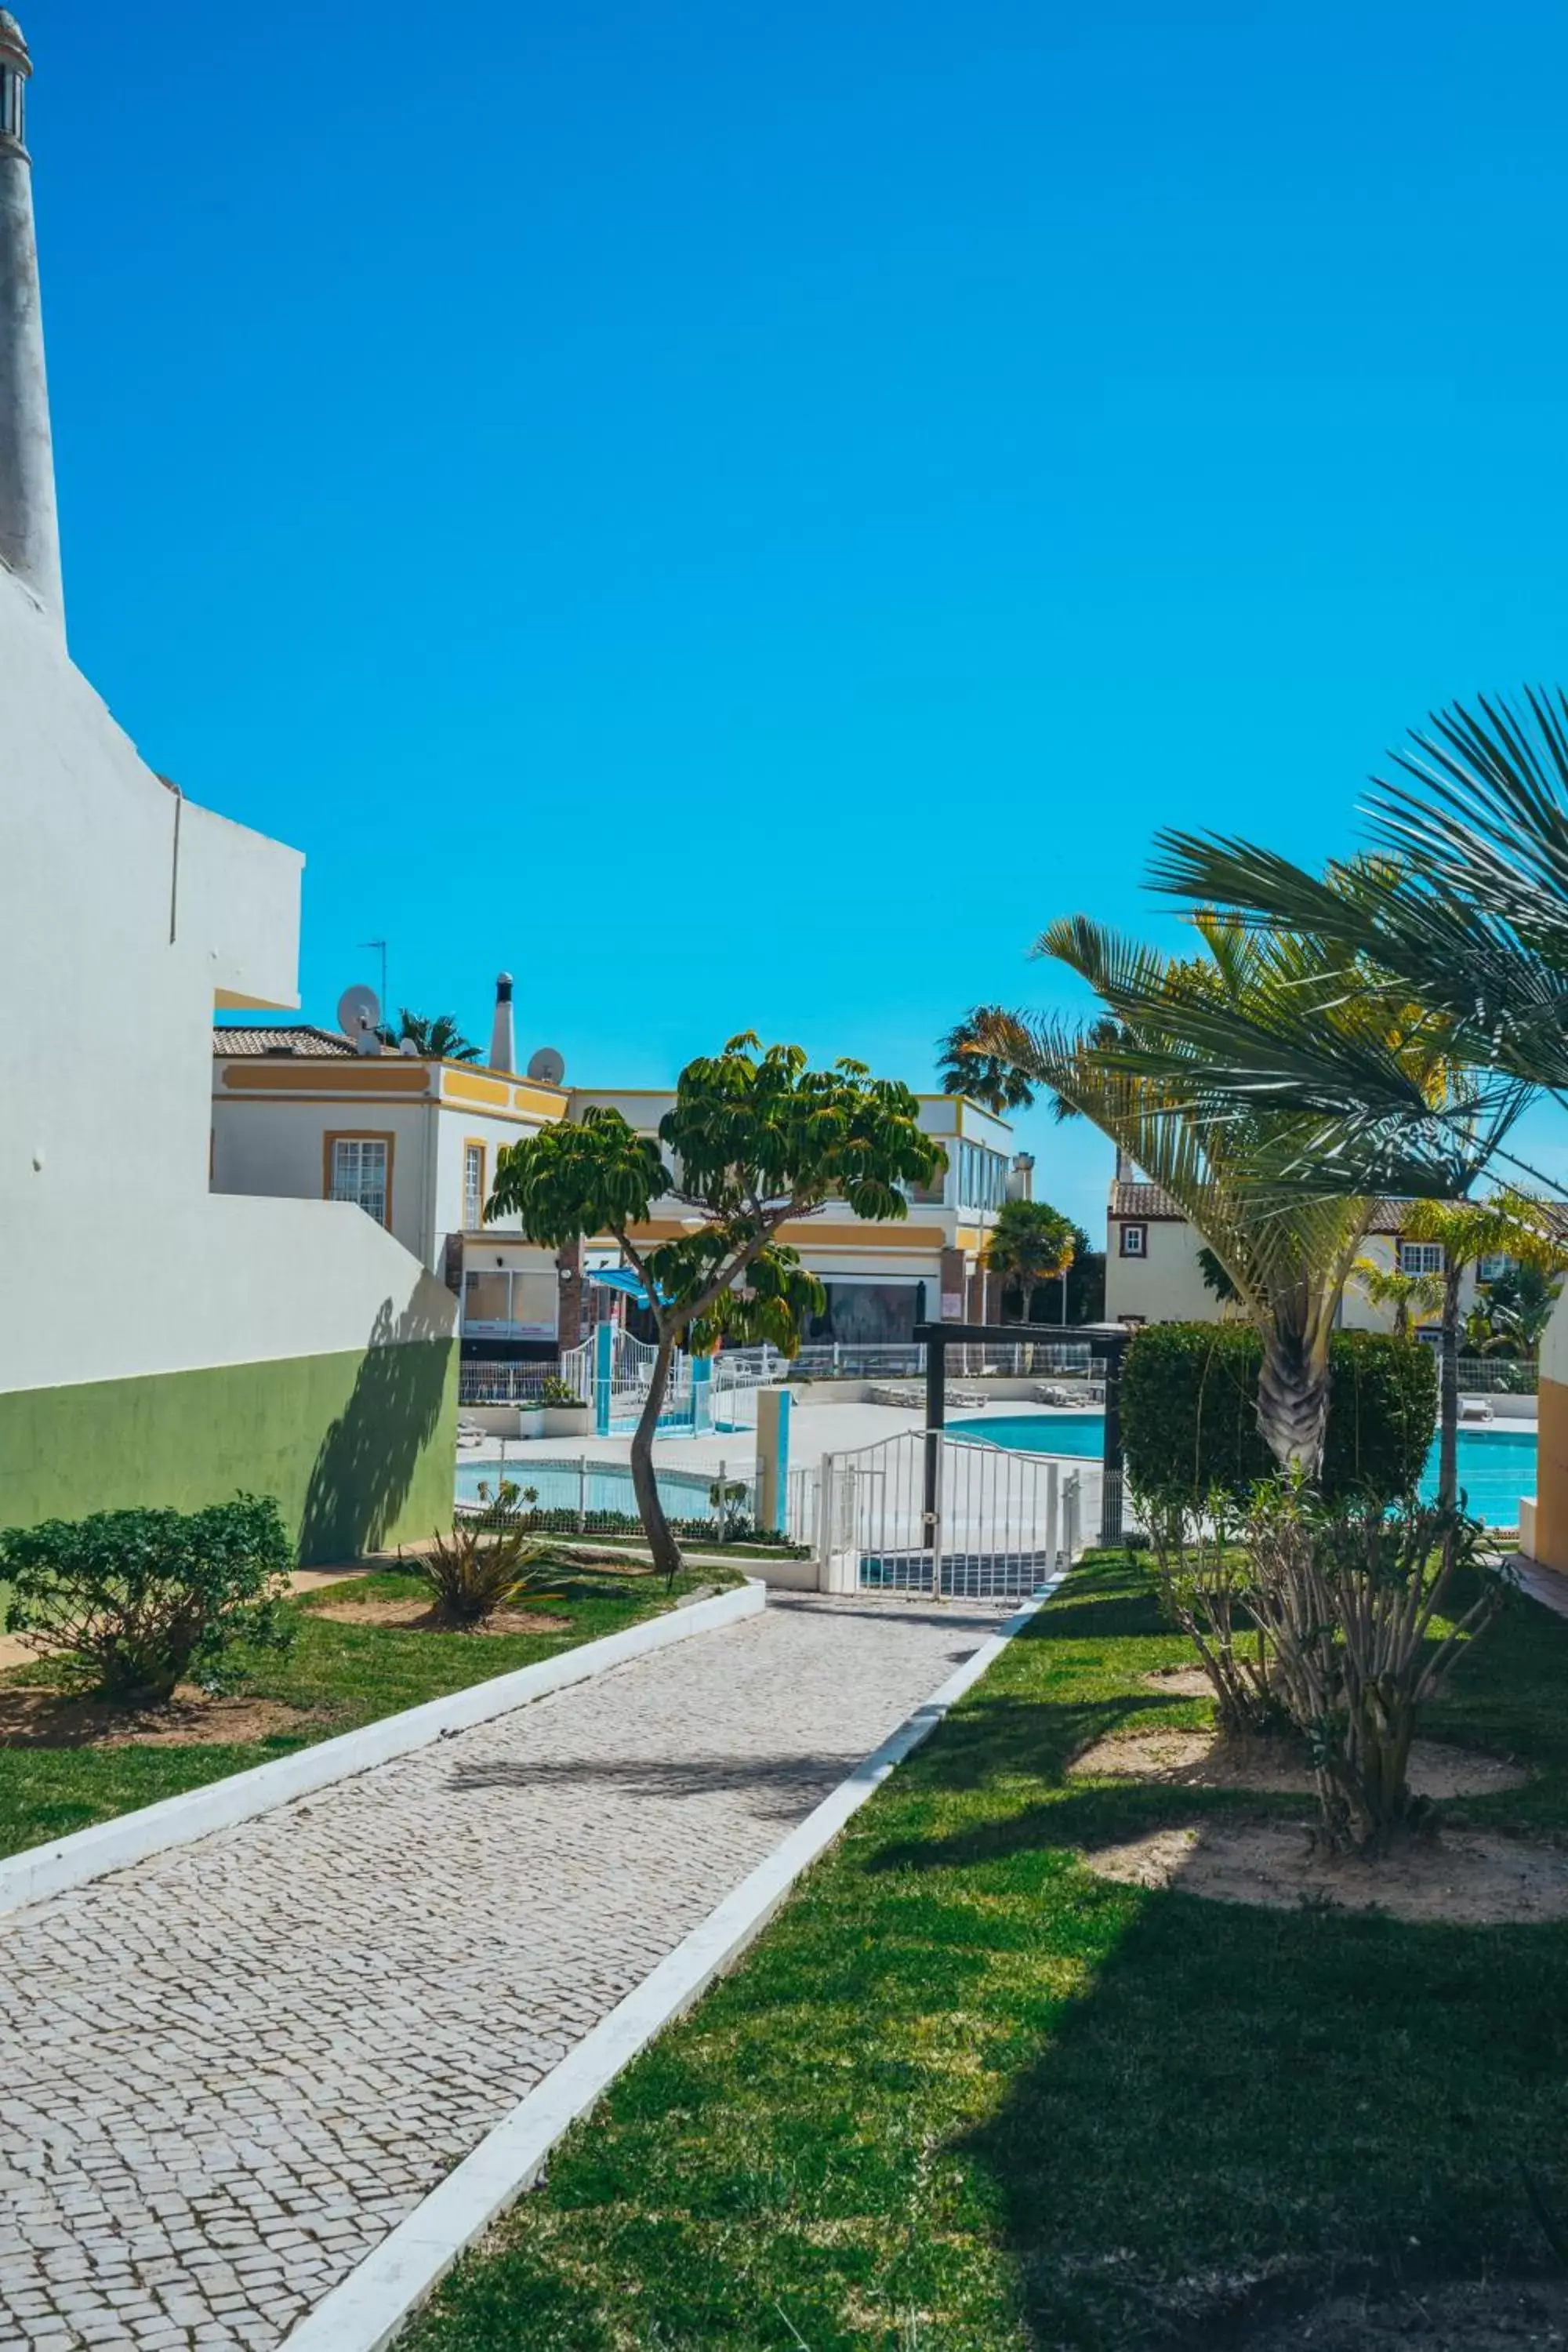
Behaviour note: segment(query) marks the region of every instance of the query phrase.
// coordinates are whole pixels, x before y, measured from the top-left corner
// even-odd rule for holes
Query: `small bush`
[[[552,1409],[580,1406],[584,1401],[571,1385],[558,1376],[547,1375],[541,1384],[539,1402],[542,1406]]]
[[[1262,1354],[1260,1339],[1248,1326],[1232,1323],[1151,1325],[1135,1332],[1127,1349],[1121,1386],[1123,1436],[1130,1486],[1136,1496],[1195,1510],[1217,1495],[1240,1502],[1276,1468],[1256,1424],[1256,1397]],[[1337,1332],[1330,1346],[1331,1395],[1322,1478],[1324,1495],[1390,1500],[1415,1490],[1430,1445],[1436,1417],[1436,1367],[1433,1351],[1422,1342],[1379,1333]]]
[[[59,1659],[72,1680],[117,1702],[142,1705],[165,1703],[183,1678],[221,1688],[226,1654],[239,1643],[283,1648],[293,1636],[279,1616],[293,1551],[275,1500],[241,1494],[234,1501],[185,1514],[168,1508],[121,1510],[0,1531],[0,1573],[13,1587],[5,1625],[29,1647]]]
[[[1222,1730],[1226,1737],[1244,1738],[1271,1730],[1279,1717],[1279,1706],[1271,1686],[1269,1651],[1248,1605],[1253,1580],[1252,1567],[1237,1544],[1232,1516],[1222,1498],[1215,1498],[1220,1507],[1203,1512],[1168,1502],[1146,1504],[1155,1586],[1164,1615],[1190,1639],[1211,1685]]]
[[[1410,1752],[1422,1712],[1467,1641],[1478,1635],[1498,1612],[1508,1588],[1506,1573],[1481,1554],[1484,1530],[1461,1514],[1414,1503],[1390,1512],[1380,1501],[1326,1503],[1299,1482],[1279,1478],[1258,1487],[1241,1532],[1248,1566],[1247,1607],[1268,1641],[1273,1691],[1310,1748],[1321,1812],[1320,1841],[1331,1852],[1376,1853],[1427,1822],[1431,1804],[1408,1785]]]
[[[561,1590],[564,1580],[554,1548],[531,1539],[523,1529],[513,1525],[495,1533],[483,1518],[460,1520],[449,1535],[437,1535],[431,1552],[407,1559],[405,1564],[429,1587],[437,1623],[454,1629],[470,1629],[481,1624],[507,1602]]]

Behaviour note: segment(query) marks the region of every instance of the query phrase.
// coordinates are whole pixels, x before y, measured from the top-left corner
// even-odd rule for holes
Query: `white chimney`
[[[504,971],[498,976],[496,986],[496,1001],[489,1066],[508,1073],[515,1073],[516,1056],[512,1000],[512,975]]]
[[[16,18],[0,6],[0,560],[29,587],[63,634],[64,619],[54,467],[43,341],[30,158],[25,143],[26,96],[33,65]]]

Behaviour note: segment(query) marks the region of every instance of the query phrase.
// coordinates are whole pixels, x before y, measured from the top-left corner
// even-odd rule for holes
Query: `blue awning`
[[[626,1294],[639,1307],[647,1307],[647,1294],[638,1276],[633,1270],[623,1268],[590,1270],[584,1277],[589,1283]]]

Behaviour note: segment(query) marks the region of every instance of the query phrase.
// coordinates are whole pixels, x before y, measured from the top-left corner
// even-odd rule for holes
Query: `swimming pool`
[[[1531,1423],[1521,1427],[1462,1426],[1458,1434],[1458,1480],[1471,1511],[1490,1527],[1511,1528],[1518,1526],[1520,1498],[1536,1491],[1536,1427]],[[986,1442],[1008,1450],[1039,1452],[1100,1459],[1103,1446],[1103,1417],[1098,1414],[994,1415],[947,1423],[951,1434]],[[1422,1481],[1422,1495],[1429,1499],[1436,1494],[1438,1446],[1435,1437]]]

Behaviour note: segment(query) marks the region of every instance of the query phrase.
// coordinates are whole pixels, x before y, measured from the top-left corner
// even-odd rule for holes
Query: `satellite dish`
[[[557,1049],[547,1046],[537,1049],[528,1064],[527,1076],[530,1079],[553,1087],[560,1087],[564,1076],[565,1066],[563,1056]]]
[[[405,1035],[400,1040],[398,1050],[401,1055],[405,1058],[416,1058],[420,1056],[421,1049],[416,1040],[411,1036]]]
[[[340,999],[337,1009],[337,1017],[341,1032],[357,1045],[366,1032],[374,1032],[381,1018],[381,1006],[374,991],[367,985],[355,985],[347,989]]]

